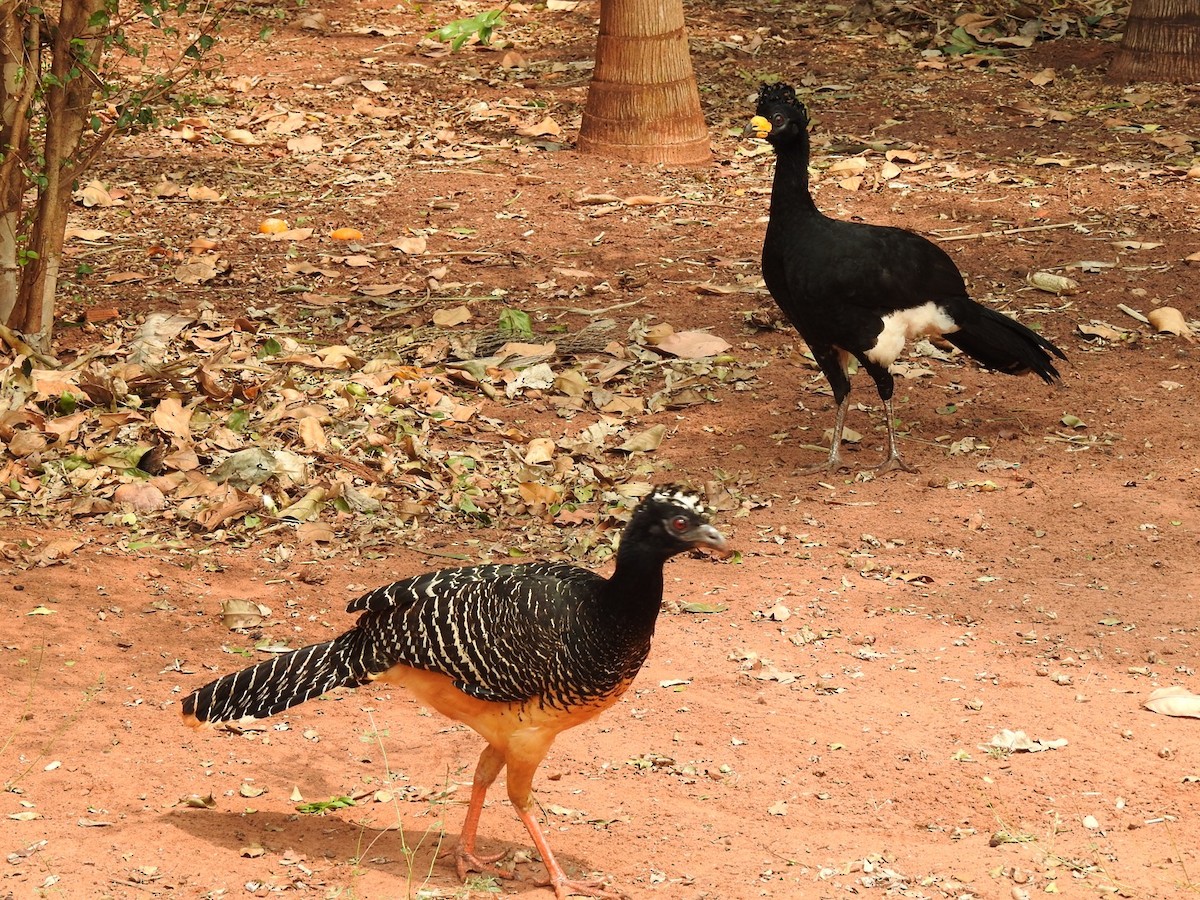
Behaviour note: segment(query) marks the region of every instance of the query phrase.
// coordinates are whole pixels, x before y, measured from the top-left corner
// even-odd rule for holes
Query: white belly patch
[[[931,301],[919,306],[889,314],[883,317],[883,328],[877,338],[874,346],[866,352],[867,358],[882,366],[890,366],[900,354],[907,340],[932,333],[943,334],[955,332],[959,328],[940,306]]]

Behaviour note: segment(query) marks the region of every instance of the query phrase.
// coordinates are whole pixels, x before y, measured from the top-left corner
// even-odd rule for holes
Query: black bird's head
[[[746,135],[768,140],[776,148],[806,139],[809,120],[807,110],[790,85],[779,83],[772,85],[764,84],[760,88],[755,115],[744,129]]]
[[[705,518],[703,500],[677,486],[661,486],[656,488],[637,505],[623,535],[622,546],[629,542],[635,542],[644,549],[652,548],[665,558],[702,545],[723,552],[727,546],[726,538]]]

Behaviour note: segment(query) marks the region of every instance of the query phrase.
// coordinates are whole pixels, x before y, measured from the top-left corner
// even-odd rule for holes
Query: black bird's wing
[[[806,340],[832,344],[853,352],[869,349],[880,330],[883,316],[917,307],[931,301],[945,308],[952,318],[960,302],[970,302],[961,273],[944,250],[919,235],[899,228],[841,221],[823,216],[812,216],[776,230],[768,227],[763,260],[764,280],[778,303]]]

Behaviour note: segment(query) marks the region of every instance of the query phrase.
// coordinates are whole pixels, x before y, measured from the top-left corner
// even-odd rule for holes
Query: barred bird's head
[[[632,541],[641,546],[655,549],[664,556],[668,557],[695,547],[706,547],[723,552],[727,547],[726,539],[708,520],[701,497],[676,485],[655,487],[636,507],[622,537],[622,545]]]

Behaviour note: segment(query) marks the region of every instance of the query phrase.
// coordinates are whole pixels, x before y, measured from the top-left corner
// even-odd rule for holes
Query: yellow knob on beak
[[[744,135],[762,139],[767,137],[772,129],[770,122],[764,117],[756,115],[747,123],[744,129]]]

